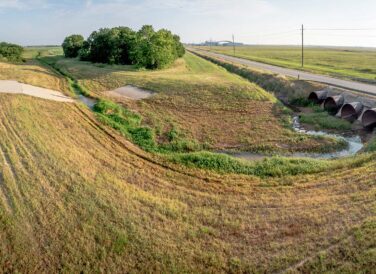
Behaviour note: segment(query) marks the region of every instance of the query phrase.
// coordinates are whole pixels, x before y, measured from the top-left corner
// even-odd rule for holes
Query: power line
[[[376,30],[376,28],[312,28],[308,28],[304,30],[315,31],[363,31]]]

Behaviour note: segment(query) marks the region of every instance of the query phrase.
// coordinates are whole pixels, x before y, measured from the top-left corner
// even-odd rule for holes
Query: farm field
[[[316,73],[329,75],[342,78],[347,78],[356,80],[376,82],[376,49],[367,48],[315,47],[305,47],[305,61],[304,70]],[[238,46],[236,50],[235,56],[251,60],[294,69],[301,69],[301,48],[290,46]],[[214,46],[212,47],[199,47],[199,48],[233,56],[233,47]]]
[[[58,103],[21,95],[0,94],[0,268],[7,272],[180,272],[250,273],[257,272],[316,272],[329,271],[338,272],[373,271],[375,258],[376,168],[376,152],[366,153],[339,160],[308,162],[310,171],[299,167],[308,163],[301,159],[262,161],[255,169],[263,171],[240,176],[235,170],[202,169],[181,165],[179,161],[171,162],[158,154],[145,152],[116,131],[102,123],[95,114],[82,104]],[[67,80],[44,63],[48,63],[74,78],[95,97],[116,100],[104,91],[130,84],[157,92],[154,96],[137,102],[123,99],[117,102],[142,116],[146,125],[169,132],[172,126],[179,129],[183,137],[201,144],[213,138],[212,148],[221,148],[224,141],[232,144],[258,148],[265,141],[274,149],[289,145],[294,148],[300,144],[306,149],[321,145],[323,140],[304,138],[284,126],[286,113],[273,96],[260,88],[197,57],[188,54],[170,69],[151,72],[136,70],[132,67],[99,65],[51,56],[42,59],[43,63],[33,59],[21,65],[13,65],[4,78],[17,76],[19,81],[36,85],[53,85],[56,90],[71,92]],[[295,176],[275,172],[293,167]],[[244,137],[251,136],[248,140],[227,138],[234,133]],[[207,127],[212,130],[202,137],[196,133]],[[202,127],[191,129],[183,124],[188,122]],[[239,123],[245,113],[253,118]],[[274,139],[269,141],[264,136],[270,132]],[[205,115],[199,116],[198,108],[205,109]],[[223,124],[228,125],[220,128],[224,133],[214,130]],[[252,131],[240,130],[252,127]],[[261,111],[253,112],[257,106]]]

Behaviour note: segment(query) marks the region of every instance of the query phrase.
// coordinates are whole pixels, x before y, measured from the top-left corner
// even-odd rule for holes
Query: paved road
[[[359,92],[376,96],[376,85],[367,84],[354,81],[347,80],[343,80],[335,78],[317,74],[302,71],[275,66],[239,58],[221,54],[200,50],[190,48],[189,50],[194,51],[203,52],[208,55],[215,57],[219,57],[229,61],[245,65],[251,67],[264,70],[283,75],[301,79],[306,80],[314,81],[334,86],[357,91]]]

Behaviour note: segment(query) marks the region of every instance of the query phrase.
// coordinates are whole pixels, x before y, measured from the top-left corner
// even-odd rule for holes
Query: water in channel
[[[289,157],[301,157],[321,159],[329,159],[340,158],[354,155],[362,149],[364,145],[362,141],[360,136],[356,135],[351,137],[328,133],[323,131],[307,130],[302,127],[299,120],[299,117],[295,116],[293,119],[293,124],[292,126],[295,131],[308,135],[323,136],[331,137],[337,139],[345,140],[349,145],[343,150],[327,153],[298,152],[296,152],[286,155],[282,156]],[[261,160],[269,156],[264,154],[249,152],[221,152],[237,158],[248,160]]]

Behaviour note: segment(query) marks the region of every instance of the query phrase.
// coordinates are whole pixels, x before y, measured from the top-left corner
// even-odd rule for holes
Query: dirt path
[[[23,94],[27,95],[55,101],[62,102],[74,102],[74,100],[58,91],[37,87],[30,85],[20,83],[16,81],[8,80],[0,80],[0,93],[19,94]]]

